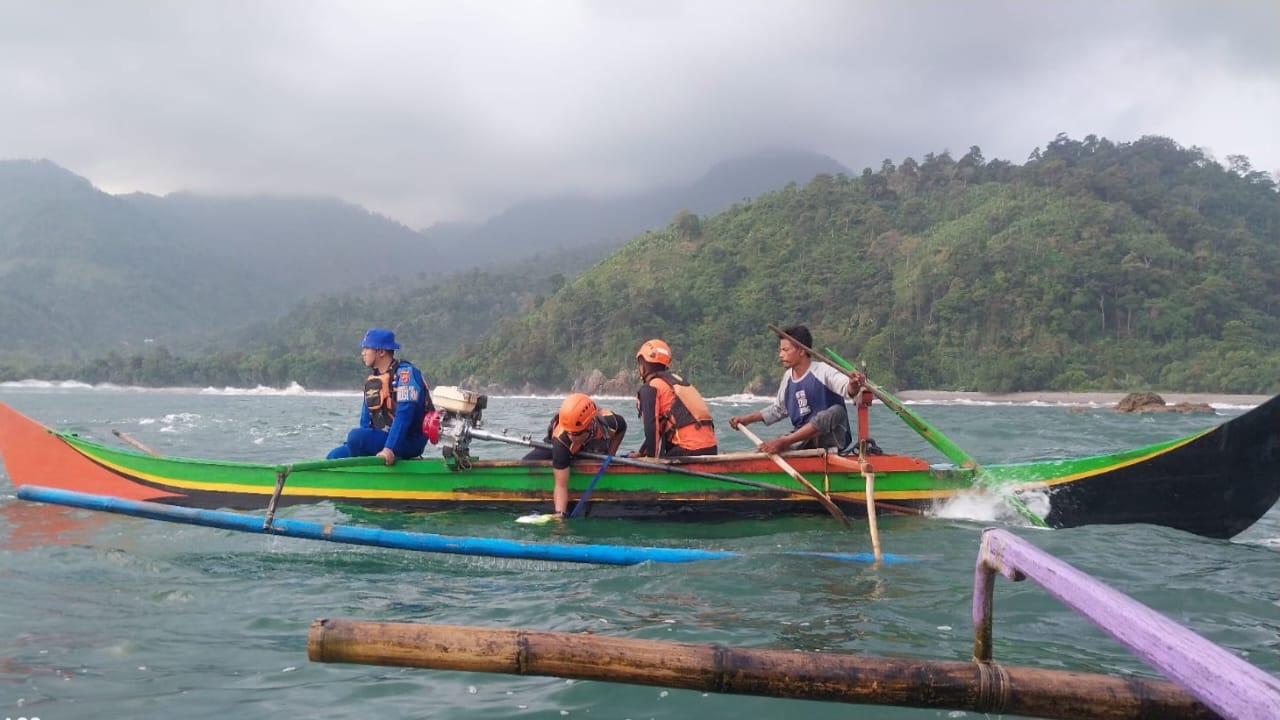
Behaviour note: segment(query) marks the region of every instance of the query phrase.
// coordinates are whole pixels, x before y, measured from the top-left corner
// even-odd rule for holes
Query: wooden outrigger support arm
[[[989,664],[736,647],[532,630],[318,618],[307,635],[307,655],[311,661],[572,678],[733,694],[875,705],[949,709],[1036,717],[1179,720],[1216,717],[1212,711],[1181,687],[1166,680]]]
[[[1171,620],[1002,529],[985,530],[976,565],[973,610],[976,638],[973,663],[757,649],[527,630],[331,619],[315,620],[308,634],[308,658],[317,661],[576,678],[737,694],[868,704],[954,709],[1054,718],[1280,718],[1280,681]],[[1138,656],[1175,681],[1001,665],[991,659],[991,600],[996,572],[1016,580],[1030,578],[1130,648]]]
[[[1227,718],[1280,718],[1280,681],[1183,626],[1003,529],[985,529],[976,565],[972,612],[975,626],[974,660],[980,663],[992,662],[992,601],[996,572],[1016,581],[1030,577],[1047,592],[1115,638],[1145,662],[1184,687],[1213,710]]]

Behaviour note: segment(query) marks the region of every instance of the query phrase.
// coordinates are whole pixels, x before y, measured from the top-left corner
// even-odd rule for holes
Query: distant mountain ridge
[[[281,301],[368,286],[391,276],[424,278],[447,270],[432,260],[440,251],[420,234],[395,221],[336,198],[293,196],[216,196],[179,192],[161,197],[140,193],[118,196],[144,212],[179,245],[209,252],[216,256],[248,265],[275,285]]]
[[[479,257],[491,257],[498,261],[517,260],[540,250],[568,249],[601,244],[615,247],[645,231],[663,229],[678,211],[687,210],[696,214],[716,214],[735,204],[781,188],[791,183],[806,184],[819,174],[849,174],[849,169],[826,155],[807,151],[775,150],[719,162],[696,180],[686,185],[670,186],[624,196],[597,198],[578,195],[550,197],[521,203],[477,226],[434,225],[422,231],[425,236],[438,242],[463,243]]]
[[[51,358],[91,356],[105,351],[136,352],[149,340],[168,340],[194,334],[191,329],[225,326],[227,317],[243,317],[269,301],[267,277],[255,281],[251,269],[241,270],[238,265],[199,248],[176,249],[173,239],[147,213],[95,188],[88,181],[47,161],[0,161],[0,335],[5,353],[37,353]],[[222,278],[239,277],[237,292],[228,293]]]
[[[179,350],[227,342],[232,330],[282,317],[301,301],[356,291],[375,294],[394,284],[429,284],[465,269],[514,268],[523,260],[561,265],[556,272],[573,273],[576,258],[593,261],[635,234],[667,225],[677,211],[709,212],[824,172],[845,172],[838,162],[818,154],[776,152],[728,162],[688,185],[611,198],[565,197],[521,204],[481,225],[443,225],[421,232],[336,198],[288,196],[216,196],[191,193],[111,195],[49,160],[0,160],[0,361],[4,356],[46,354],[54,358],[82,358],[110,352],[132,353],[147,343]],[[558,251],[581,248],[567,258]]]
[[[976,145],[958,159],[943,151],[851,175],[820,174],[805,185],[789,185],[714,215],[679,212],[665,227],[641,233],[602,257],[600,244],[545,253],[511,270],[459,273],[435,284],[395,285],[312,301],[240,338],[230,351],[179,356],[162,351],[110,356],[75,365],[0,365],[0,379],[69,378],[124,384],[171,385],[178,379],[209,385],[349,387],[355,371],[353,340],[371,323],[386,323],[406,340],[406,356],[421,364],[434,384],[459,384],[493,393],[627,393],[634,385],[634,351],[643,338],[662,337],[675,349],[677,370],[706,393],[768,393],[777,380],[776,339],[765,324],[805,322],[819,345],[838,349],[886,387],[981,391],[1127,391],[1156,388],[1235,394],[1274,393],[1280,376],[1280,197],[1275,179],[1233,159],[1226,167],[1203,152],[1155,135],[1118,143],[1091,135],[1077,141],[1061,134],[1020,165],[985,159]]]

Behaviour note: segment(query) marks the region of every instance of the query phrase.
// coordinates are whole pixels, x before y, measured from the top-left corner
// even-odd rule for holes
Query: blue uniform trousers
[[[334,449],[327,455],[327,459],[333,459],[376,455],[385,447],[388,436],[387,432],[370,428],[355,428],[350,431],[345,444]],[[427,440],[425,436],[419,433],[411,433],[402,446],[392,448],[399,459],[417,457],[423,453]]]

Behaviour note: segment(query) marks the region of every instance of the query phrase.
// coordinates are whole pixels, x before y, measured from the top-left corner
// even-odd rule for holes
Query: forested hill
[[[779,373],[769,323],[808,322],[818,343],[865,363],[872,378],[890,387],[993,391],[1166,389],[1247,393],[1280,391],[1280,204],[1273,179],[1234,155],[1225,167],[1199,151],[1156,136],[1119,144],[1090,136],[1080,142],[1061,135],[1021,166],[985,160],[977,147],[957,159],[945,153],[866,170],[858,178],[822,176],[705,219],[685,214],[665,230],[641,236],[487,339],[468,345],[431,373],[442,381],[568,389],[596,368],[606,376],[631,373],[635,348],[647,337],[664,337],[675,351],[675,367],[708,392],[733,392],[751,386],[771,389]]]
[[[0,160],[0,361],[13,356],[57,360],[94,357],[110,350],[128,354],[153,345],[187,349],[261,317],[276,317],[302,297],[362,287],[394,274],[415,278],[439,265],[430,261],[436,254],[418,232],[356,206],[333,199],[289,197],[214,197],[185,194],[116,196],[100,191],[87,180],[49,161]],[[370,256],[371,246],[386,253],[386,257]]]
[[[225,317],[246,317],[273,298],[267,274],[255,275],[251,269],[237,271],[234,262],[200,248],[174,249],[174,239],[139,209],[97,189],[85,180],[48,161],[0,161],[0,358],[19,351],[44,359],[74,357],[76,348],[92,349],[81,357],[90,357],[112,346],[122,352],[138,352],[146,339],[172,340],[188,328],[226,327]],[[223,279],[257,277],[260,283],[246,282],[238,293],[226,294]],[[170,320],[176,316],[186,320],[181,328]]]
[[[360,373],[355,346],[364,326],[390,324],[433,384],[462,384],[494,390],[600,390],[599,378],[618,378],[615,388],[631,387],[634,351],[645,338],[662,337],[674,346],[676,367],[707,393],[772,390],[780,373],[770,324],[809,323],[817,343],[865,364],[871,378],[888,387],[994,391],[1045,390],[1166,390],[1235,393],[1280,393],[1280,200],[1274,180],[1237,155],[1218,161],[1166,138],[1150,137],[1127,143],[1059,136],[1021,165],[984,158],[976,146],[958,159],[945,152],[865,170],[858,176],[823,175],[706,217],[680,212],[669,227],[636,237],[603,260],[577,274],[582,256],[531,262],[516,273],[472,273],[429,286],[401,285],[308,305],[242,339],[238,351],[184,359],[159,350],[143,357],[114,355],[83,366],[49,367],[47,376],[143,384],[282,385],[294,380],[310,387],[352,387]]]
[[[549,275],[571,273],[607,254],[638,232],[663,225],[682,206],[705,212],[722,210],[734,201],[844,168],[829,157],[792,151],[759,154],[724,162],[693,183],[605,198],[581,196],[528,201],[478,226],[434,226],[424,235],[388,218],[335,198],[276,195],[214,196],[188,193],[111,195],[51,161],[0,160],[0,377],[47,372],[46,363],[109,356],[91,366],[95,373],[149,377],[149,372],[123,361],[133,353],[164,349],[189,355],[206,346],[221,354],[250,342],[251,354],[272,351],[281,334],[261,335],[300,302],[349,292],[348,298],[331,298],[295,310],[304,317],[336,305],[350,310],[402,290],[412,298],[454,286],[457,273],[468,269],[520,271],[546,263]],[[434,309],[424,328],[451,338],[468,339],[492,330],[492,322],[456,323]],[[452,307],[486,281],[469,273],[473,283],[439,302]],[[480,320],[496,312],[519,312],[498,302],[496,308],[468,307]],[[328,319],[331,324],[364,323],[361,315],[350,313]],[[334,350],[312,341],[303,345],[313,356]],[[432,343],[442,354],[453,345]]]
[[[740,201],[746,201],[794,182],[807,182],[820,173],[837,174],[849,172],[842,164],[822,154],[795,150],[762,152],[717,163],[705,175],[691,183],[661,187],[616,197],[588,197],[580,195],[545,197],[522,203],[473,228],[428,228],[422,233],[438,242],[447,240],[466,250],[465,257],[489,259],[474,264],[490,270],[501,264],[491,260],[508,257],[507,267],[526,267],[529,254],[534,251],[553,252],[557,249],[593,248],[603,244],[611,251],[640,232],[663,226],[681,208],[697,213],[717,213]]]

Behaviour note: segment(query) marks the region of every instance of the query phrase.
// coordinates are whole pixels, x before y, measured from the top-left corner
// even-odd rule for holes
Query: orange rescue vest
[[[675,396],[670,408],[657,416],[658,431],[664,443],[670,446],[677,446],[689,449],[698,449],[716,444],[712,415],[705,401],[697,390],[680,376],[669,371],[661,371],[646,377],[646,385],[654,379],[660,379],[668,384]],[[680,430],[691,426],[696,430],[707,429],[705,433],[690,432],[684,434],[689,437],[681,437]],[[702,443],[689,444],[698,440],[697,435],[705,435]]]
[[[390,393],[390,382],[399,364],[398,360],[392,362],[386,373],[380,373],[375,369],[372,374],[368,376],[364,385],[364,394],[365,404],[369,411],[371,424],[374,429],[385,430],[391,426],[394,420],[396,408],[396,404]]]

